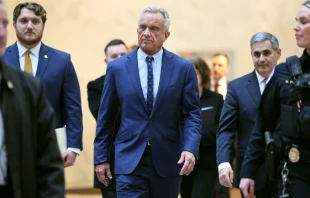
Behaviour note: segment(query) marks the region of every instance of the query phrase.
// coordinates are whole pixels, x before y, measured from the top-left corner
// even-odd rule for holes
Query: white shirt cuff
[[[70,147],[66,149],[74,152],[78,155],[80,155],[81,150],[78,148],[72,148]]]
[[[225,162],[221,163],[218,167],[218,171],[219,173],[222,169],[227,168],[228,168],[232,169],[230,163],[228,162]]]

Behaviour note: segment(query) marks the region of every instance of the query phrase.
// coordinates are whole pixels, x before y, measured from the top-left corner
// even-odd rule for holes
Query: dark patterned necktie
[[[147,87],[147,101],[146,99],[147,107],[149,112],[149,116],[151,114],[153,107],[154,98],[153,87],[154,83],[153,82],[153,72],[152,61],[155,59],[151,56],[147,56],[146,59],[146,61],[148,69]]]

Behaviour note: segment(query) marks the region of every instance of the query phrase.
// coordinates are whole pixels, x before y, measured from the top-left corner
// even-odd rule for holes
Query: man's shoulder
[[[165,56],[169,59],[181,65],[192,65],[192,63],[187,59],[176,54],[172,52],[167,50],[164,47],[163,57],[165,57]]]
[[[284,78],[288,76],[290,76],[290,72],[288,66],[289,65],[285,62],[283,62],[279,64],[275,67],[274,76],[277,78],[281,78],[285,77]]]
[[[56,54],[60,56],[69,56],[71,55],[67,52],[60,50],[44,44],[42,43],[41,49],[50,53],[52,53]]]
[[[96,79],[89,82],[88,82],[87,86],[88,88],[96,86],[100,86],[98,85],[102,86],[104,82],[105,78],[105,75],[102,76]]]
[[[244,85],[245,82],[252,78],[254,74],[253,73],[252,71],[251,73],[249,73],[245,75],[240,77],[233,80],[228,83],[229,86],[237,86]]]

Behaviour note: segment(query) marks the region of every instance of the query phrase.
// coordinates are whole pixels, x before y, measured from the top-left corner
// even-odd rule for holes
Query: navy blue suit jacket
[[[259,103],[261,96],[259,85],[255,71],[232,81],[228,85],[228,92],[224,104],[220,119],[219,129],[217,136],[217,161],[218,165],[224,162],[231,162],[234,145],[235,137],[237,134],[237,145],[236,160],[234,178],[234,186],[238,188],[240,180],[240,172],[242,163],[245,153],[248,144],[255,124]],[[267,180],[267,168],[266,162],[257,175],[255,185],[257,190],[263,188]]]
[[[67,147],[79,148],[82,149],[82,133],[83,129],[80,90],[78,79],[69,54],[55,49],[45,45],[42,42],[39,54],[39,59],[36,77],[40,78],[45,88],[47,97],[56,114],[56,129],[66,125],[67,137]],[[17,45],[16,43],[7,48],[3,56],[4,61],[19,68],[20,68],[19,55]]]
[[[109,162],[109,149],[112,142],[112,135],[115,117],[119,106],[121,111],[121,123],[114,142],[115,148],[115,174],[129,174],[135,169],[140,160],[146,146],[148,137],[150,137],[152,144],[152,155],[154,166],[158,174],[165,177],[179,175],[182,165],[177,164],[183,150],[193,153],[197,158],[201,136],[201,111],[199,101],[198,85],[195,70],[190,62],[164,49],[159,87],[153,110],[151,115],[149,115],[141,86],[138,67],[137,54],[137,50],[127,54],[109,63],[108,65],[98,118],[96,136],[94,143],[94,163],[99,164],[105,162]]]

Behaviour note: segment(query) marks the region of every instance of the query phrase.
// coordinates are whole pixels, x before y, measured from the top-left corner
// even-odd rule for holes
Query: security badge
[[[300,153],[298,149],[299,148],[293,147],[292,146],[289,150],[288,157],[290,161],[290,162],[295,163],[297,163],[300,159]]]

